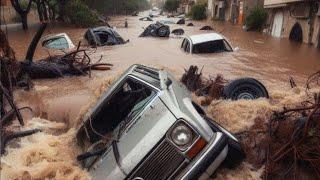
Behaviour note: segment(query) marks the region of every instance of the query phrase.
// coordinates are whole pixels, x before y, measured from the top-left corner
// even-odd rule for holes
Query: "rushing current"
[[[100,95],[119,75],[123,71],[132,64],[138,63],[166,69],[179,78],[190,65],[196,65],[203,68],[203,76],[223,74],[226,79],[233,79],[239,77],[254,77],[265,84],[271,96],[270,100],[262,99],[251,101],[214,101],[205,108],[208,114],[233,133],[244,131],[256,123],[262,123],[266,122],[274,110],[278,110],[284,106],[292,106],[298,104],[305,96],[303,87],[307,77],[314,72],[320,69],[320,50],[314,48],[304,44],[298,44],[285,39],[279,39],[255,32],[245,32],[239,27],[227,23],[206,21],[192,23],[196,26],[190,27],[183,25],[170,25],[171,30],[177,28],[183,28],[188,36],[207,32],[198,30],[204,25],[211,25],[215,31],[220,33],[228,39],[233,47],[239,47],[238,52],[200,55],[187,54],[179,48],[182,41],[182,36],[170,35],[170,38],[138,38],[139,35],[150,22],[138,21],[139,17],[127,17],[120,16],[111,18],[110,24],[116,27],[118,32],[125,40],[130,39],[128,44],[109,47],[98,47],[92,58],[98,60],[102,54],[102,61],[114,64],[112,70],[103,72],[93,72],[92,76],[69,77],[54,79],[33,80],[34,87],[31,91],[18,90],[14,92],[15,99],[19,106],[31,106],[35,112],[23,112],[27,126],[22,129],[42,128],[43,132],[14,141],[8,145],[6,154],[1,157],[1,179],[90,179],[90,175],[77,163],[76,157],[80,152],[75,142],[75,134],[80,122],[81,117],[97,99]],[[8,26],[8,32],[10,44],[14,49],[19,60],[23,60],[30,42],[38,26],[32,24],[29,31],[23,32],[20,27]],[[264,168],[256,168],[246,162],[234,170],[220,169],[214,178],[222,179],[260,179]],[[57,24],[48,26],[44,35],[65,32],[70,36],[75,45],[81,40],[86,29],[77,28]],[[46,50],[39,45],[36,52],[35,59],[40,59],[54,53]],[[291,90],[288,80],[291,75],[296,80],[298,87]],[[194,100],[199,103],[205,98],[193,96]],[[125,17],[128,19],[129,28],[124,28]],[[11,129],[19,129],[18,125],[13,125]]]

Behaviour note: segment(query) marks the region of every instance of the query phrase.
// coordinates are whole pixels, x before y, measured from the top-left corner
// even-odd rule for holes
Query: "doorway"
[[[283,13],[280,11],[278,11],[275,15],[274,17],[272,29],[271,35],[275,37],[276,37],[280,38],[282,33],[283,19]]]
[[[303,34],[301,26],[299,23],[296,23],[293,27],[290,33],[289,39],[292,41],[295,41],[301,43],[303,42]]]

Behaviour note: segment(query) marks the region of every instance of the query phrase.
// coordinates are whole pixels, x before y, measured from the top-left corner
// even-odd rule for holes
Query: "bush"
[[[96,25],[98,22],[98,13],[92,10],[80,0],[70,0],[65,7],[65,14],[67,18],[72,24],[82,27],[88,27]]]
[[[204,4],[198,4],[194,5],[191,9],[190,13],[190,17],[195,20],[201,20],[206,19],[206,5]]]
[[[252,30],[256,30],[260,31],[265,23],[267,19],[267,14],[266,10],[262,7],[257,6],[255,7],[254,7],[246,17],[246,24],[248,29]]]
[[[166,0],[164,5],[164,9],[167,11],[171,12],[176,11],[179,6],[180,2],[179,0]]]

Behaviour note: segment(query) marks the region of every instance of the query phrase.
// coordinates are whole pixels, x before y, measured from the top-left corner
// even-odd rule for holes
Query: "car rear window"
[[[228,52],[232,51],[232,49],[228,43],[224,40],[214,40],[216,41],[211,41],[197,44],[193,46],[193,53],[197,54],[202,53],[211,53],[224,52]]]

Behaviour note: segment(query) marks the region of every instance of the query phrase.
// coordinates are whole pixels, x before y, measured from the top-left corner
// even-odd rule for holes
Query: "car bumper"
[[[206,147],[197,156],[181,173],[178,177],[177,179],[182,179],[186,180],[191,179],[208,179],[214,172],[224,160],[226,158],[228,151],[227,138],[221,133],[217,133],[208,143]]]

